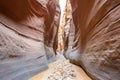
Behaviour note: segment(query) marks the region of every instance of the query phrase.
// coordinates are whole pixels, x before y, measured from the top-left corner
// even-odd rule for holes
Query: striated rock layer
[[[58,4],[58,0],[9,0],[11,1],[5,0],[1,0],[0,3],[0,80],[28,80],[30,77],[47,68],[47,65],[50,61],[55,59],[54,57],[55,51],[57,48],[57,37],[60,13],[60,10]],[[72,62],[83,67],[88,74],[94,79],[92,80],[120,80],[120,14],[119,16],[120,10],[120,0],[71,0],[73,14],[72,15],[68,13],[66,17],[65,34],[65,56],[71,60],[71,62]],[[70,5],[68,3],[67,7],[69,13]]]
[[[120,0],[71,0],[72,7],[73,11],[73,19],[75,26],[75,31],[73,30],[72,32],[76,34],[72,35],[74,38],[72,46],[71,44],[72,48],[71,49],[67,49],[65,54],[67,58],[72,59],[70,60],[78,65],[81,65],[85,70],[93,79],[94,80],[120,80],[120,14]],[[71,37],[70,35],[69,37]]]
[[[9,0],[11,1],[5,0],[1,0],[0,3],[0,80],[27,80],[32,76],[43,70],[45,70],[47,67],[48,62],[55,59],[54,55],[57,44],[57,39],[56,39],[58,27],[60,11],[58,3],[58,0]]]

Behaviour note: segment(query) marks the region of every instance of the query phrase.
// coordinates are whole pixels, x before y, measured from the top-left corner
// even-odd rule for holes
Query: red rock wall
[[[73,18],[75,26],[75,32],[74,39],[73,43],[74,43],[71,50],[68,50],[68,53],[66,53],[67,57],[73,62],[77,64],[82,66],[91,77],[96,80],[120,80],[120,14],[119,16],[120,10],[120,0],[71,0],[71,2],[73,9]]]
[[[55,47],[57,45],[57,41],[56,37],[59,23],[59,19],[60,11],[59,7],[58,2],[57,0],[1,0],[0,3],[0,80],[26,80],[36,74],[46,69],[47,68],[47,64],[52,60],[52,61],[55,59],[54,54],[55,54],[55,50],[52,48]]]
[[[52,1],[50,0],[48,3],[47,7],[48,9],[48,16],[45,21],[45,26],[47,27],[44,28],[45,32],[44,39],[46,47],[46,50],[49,58],[51,55],[50,54],[56,53],[57,46],[58,42],[57,41],[58,29],[60,18],[60,13],[59,0],[54,0]],[[52,47],[51,48],[51,49],[48,48]],[[55,3],[52,2],[54,1]]]

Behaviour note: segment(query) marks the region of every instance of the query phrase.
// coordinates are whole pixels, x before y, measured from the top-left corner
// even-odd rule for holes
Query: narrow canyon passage
[[[70,22],[72,19],[72,9],[71,5],[70,0],[60,0],[59,3],[61,9],[60,22],[58,30],[58,44],[56,57],[56,61],[49,64],[49,68],[45,71],[34,76],[29,79],[30,80],[93,80],[89,78],[91,77],[87,77],[89,76],[84,72],[84,70],[78,66],[74,65],[75,64],[70,63],[70,61],[64,57],[64,52],[65,40],[68,36],[71,25],[70,25],[71,23]]]
[[[54,80],[55,77],[58,80],[120,80],[120,14],[119,16],[120,10],[120,0],[0,0],[0,80]],[[64,1],[61,6],[59,5],[59,1]],[[63,9],[60,7],[66,7]]]

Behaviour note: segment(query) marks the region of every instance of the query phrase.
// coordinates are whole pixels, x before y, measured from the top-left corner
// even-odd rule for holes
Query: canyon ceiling
[[[59,5],[58,0],[1,0],[0,3],[0,80],[27,80],[34,75],[48,68],[48,64],[53,61],[55,60],[55,56],[57,47],[58,40],[57,39],[60,17],[60,9]],[[65,42],[64,53],[65,57],[71,60],[71,62],[83,68],[93,80],[120,80],[120,0],[71,0],[72,12],[72,19],[70,16],[70,29],[69,33],[67,37],[63,37],[65,38]]]

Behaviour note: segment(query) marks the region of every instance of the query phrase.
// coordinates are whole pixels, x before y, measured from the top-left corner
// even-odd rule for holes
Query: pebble
[[[54,65],[54,68],[50,75],[48,76],[47,80],[75,80],[76,76],[74,69],[73,70],[71,63],[70,65],[70,61],[65,58],[62,54],[58,54],[57,59],[57,60]]]

